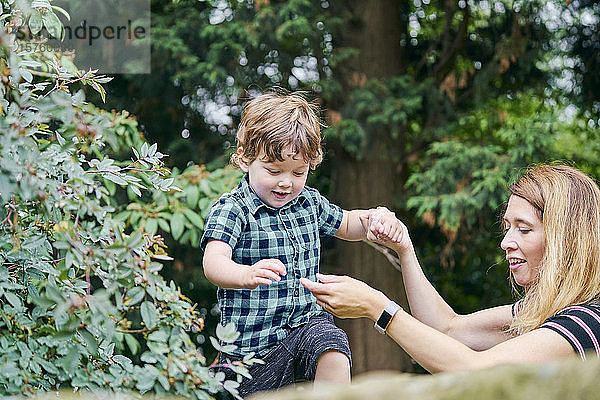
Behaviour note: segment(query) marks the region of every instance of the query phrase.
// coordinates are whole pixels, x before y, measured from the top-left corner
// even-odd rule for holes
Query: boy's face
[[[282,156],[285,161],[268,161],[265,152],[262,150],[255,160],[250,162],[242,157],[239,158],[240,167],[244,172],[248,173],[250,186],[257,196],[265,203],[272,207],[277,208],[282,207],[291,201],[299,195],[305,185],[309,169],[309,165],[300,154],[295,154],[289,146],[282,151]]]

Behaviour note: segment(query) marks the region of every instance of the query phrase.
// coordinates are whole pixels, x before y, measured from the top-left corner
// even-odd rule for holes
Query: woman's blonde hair
[[[544,227],[545,243],[545,251],[539,267],[539,279],[526,289],[525,295],[510,329],[514,334],[522,334],[537,328],[548,318],[566,307],[591,301],[597,299],[600,293],[600,190],[594,180],[575,168],[563,165],[540,165],[528,170],[515,184],[509,187],[511,193],[526,200],[536,209]]]
[[[282,152],[285,148],[291,146],[295,153],[301,155],[313,170],[322,160],[321,136],[317,105],[307,101],[302,92],[286,93],[280,90],[265,93],[247,102],[244,108],[236,136],[237,142],[237,149],[241,149],[241,154],[234,153],[231,159],[232,163],[239,167],[239,161],[240,156],[251,162],[257,158],[261,151],[265,152],[267,161],[283,161]]]

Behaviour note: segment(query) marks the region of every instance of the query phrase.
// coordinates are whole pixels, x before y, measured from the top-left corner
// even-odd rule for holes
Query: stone
[[[441,373],[433,375],[418,375],[387,371],[367,374],[356,377],[351,385],[339,386],[318,386],[314,389],[311,383],[274,392],[260,393],[250,397],[251,400],[398,400],[531,400],[539,399],[554,400],[600,399],[600,387],[598,383],[600,375],[600,361],[590,354],[589,361],[583,362],[578,359],[572,359],[540,365],[502,365],[482,370],[451,373]]]

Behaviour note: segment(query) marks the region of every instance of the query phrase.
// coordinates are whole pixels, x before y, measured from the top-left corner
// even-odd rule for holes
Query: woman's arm
[[[412,315],[421,322],[463,343],[474,350],[485,350],[510,338],[505,332],[512,319],[511,306],[507,305],[483,310],[465,315],[457,314],[439,294],[424,274],[411,243],[410,247],[402,252],[398,251],[401,260],[403,280]]]
[[[568,342],[557,333],[548,329],[541,328],[515,338],[506,340],[484,351],[475,351],[459,341],[419,321],[401,310],[394,316],[387,329],[387,334],[421,365],[431,372],[455,371],[477,369],[504,363],[539,363],[573,356],[574,351]],[[389,300],[385,295],[362,282],[349,277],[328,275],[319,277],[326,283],[311,282],[305,279],[300,280],[315,296],[324,309],[341,318],[350,318],[367,317],[376,322]]]
[[[398,253],[401,262],[403,279],[406,292],[412,315],[423,323],[458,340],[474,350],[484,350],[509,338],[504,332],[511,322],[511,306],[503,306],[481,311],[467,315],[458,315],[439,294],[426,277],[418,261],[407,227],[394,216],[393,222],[388,218],[381,218],[381,214],[374,219],[370,221],[369,231],[377,232],[373,236],[376,241],[389,247]]]

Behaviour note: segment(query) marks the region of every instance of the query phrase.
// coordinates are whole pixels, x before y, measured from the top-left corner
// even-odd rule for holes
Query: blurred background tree
[[[107,107],[128,110],[135,114],[146,137],[170,154],[169,165],[180,170],[204,163],[209,170],[226,165],[234,142],[234,135],[244,100],[274,85],[293,90],[304,90],[322,106],[327,157],[308,180],[344,208],[389,206],[408,224],[425,272],[458,313],[514,301],[499,244],[501,230],[498,224],[509,180],[530,163],[563,159],[599,178],[598,148],[600,53],[600,6],[595,1],[433,0],[289,0],[212,0],[152,0],[152,74],[119,76],[107,86]],[[380,253],[366,245],[327,240],[322,269],[327,272],[344,273],[358,277],[399,299],[403,297],[401,276]],[[378,336],[367,321],[339,321],[350,337],[354,357],[353,373],[386,368],[413,370],[411,362],[395,344]],[[176,259],[166,273],[181,283],[188,294],[208,311],[214,303],[214,290],[201,273],[202,254],[199,248],[171,240],[170,252]]]

